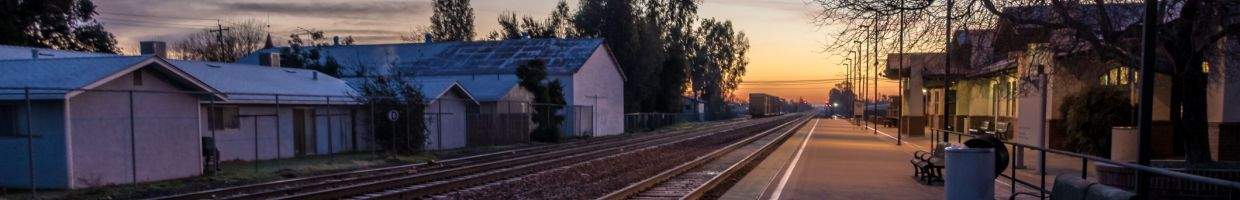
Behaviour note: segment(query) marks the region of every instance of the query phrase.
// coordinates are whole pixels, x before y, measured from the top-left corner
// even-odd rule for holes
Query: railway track
[[[664,140],[690,134],[684,133],[700,132],[756,123],[752,121],[737,121],[717,124],[686,130],[661,131],[630,137],[614,137],[597,140],[589,140],[506,151],[441,161],[435,165],[417,164],[354,171],[269,182],[243,186],[210,190],[157,198],[156,199],[326,199],[347,197],[348,191],[357,191],[364,188],[377,188],[383,184],[402,183],[408,184],[423,183],[447,177],[465,175],[497,167],[514,165],[525,162],[550,159],[579,152],[591,151],[630,144]]]
[[[746,166],[764,157],[779,146],[786,138],[790,137],[801,124],[809,121],[809,117],[802,117],[795,122],[793,126],[787,126],[769,130],[761,134],[755,135],[717,150],[699,158],[676,167],[662,172],[657,175],[609,194],[597,199],[604,200],[637,199],[643,200],[658,199],[698,199]]]
[[[462,167],[457,169],[392,178],[366,183],[281,197],[276,199],[409,199],[420,198],[464,188],[528,174],[561,166],[565,166],[638,149],[694,138],[721,132],[743,131],[771,123],[773,119],[761,119],[707,129],[690,131],[690,134],[669,134],[665,137],[629,143],[619,143],[612,145],[601,145],[555,152],[542,155],[538,158],[526,159],[510,159]]]
[[[288,195],[314,188],[327,188],[337,185],[375,180],[383,177],[400,176],[446,170],[473,164],[509,158],[517,158],[551,152],[558,149],[573,148],[597,145],[605,145],[650,140],[700,129],[708,129],[721,127],[736,123],[744,123],[740,121],[730,121],[695,128],[678,130],[664,130],[645,133],[635,136],[621,136],[577,141],[559,144],[530,147],[443,160],[438,161],[434,164],[420,163],[350,171],[273,181],[233,187],[220,188],[151,198],[151,200],[217,199],[260,199]]]
[[[556,165],[534,166],[530,168],[517,169],[510,173],[497,173],[476,178],[469,177],[448,181],[440,185],[446,188],[430,189],[422,187],[400,189],[404,191],[362,196],[354,199],[546,199],[571,199],[594,198],[656,174],[661,171],[746,138],[776,127],[793,124],[793,117],[776,117],[760,124],[661,143],[616,153],[606,157],[586,159]]]

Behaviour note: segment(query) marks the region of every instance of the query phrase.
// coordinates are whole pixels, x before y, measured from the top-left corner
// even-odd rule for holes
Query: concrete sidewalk
[[[1042,187],[1046,187],[1050,191],[1054,177],[1060,174],[1068,174],[1079,175],[1081,172],[1081,160],[1078,158],[1074,158],[1056,154],[1047,153],[1046,172],[1046,176],[1040,176],[1039,172],[1036,168],[1036,160],[1038,155],[1032,151],[1027,150],[1024,155],[1025,157],[1025,167],[1015,169],[1017,178],[1022,181],[1036,185],[1041,184],[1041,178],[1045,177],[1046,185]],[[903,146],[925,151],[929,151],[933,142],[931,136],[927,135],[923,137],[914,137],[902,136],[899,140],[903,142]],[[859,126],[849,123],[856,129],[865,129],[866,132],[876,133],[888,139],[893,145],[897,140],[896,133],[898,132],[897,128],[880,126],[876,130],[869,126]],[[1004,178],[998,178],[996,184],[996,199],[1008,199],[1013,189],[1011,181]],[[1087,166],[1089,180],[1097,181],[1095,167],[1091,161]],[[1015,190],[1018,192],[1037,193],[1035,189],[1018,185]],[[1008,166],[1009,169],[1004,172],[1005,175],[1010,175],[1014,166]],[[952,137],[949,142],[956,143],[958,138]],[[931,131],[927,130],[926,133],[931,135]],[[1021,199],[1023,199],[1028,196],[1022,196]]]
[[[869,131],[858,128],[843,120],[829,119],[817,119],[802,128],[720,198],[723,199],[943,199],[943,186],[929,186],[920,184],[913,179],[911,167],[908,161],[917,149],[906,146],[896,146],[893,142]]]

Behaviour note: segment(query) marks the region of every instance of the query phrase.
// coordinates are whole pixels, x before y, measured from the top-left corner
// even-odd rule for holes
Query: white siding
[[[134,93],[133,103],[134,135],[130,134],[130,105],[128,93],[118,92],[85,92],[70,99],[70,131],[72,188],[79,188],[132,182],[134,168],[137,172],[137,181],[141,182],[190,177],[201,174],[201,152],[199,136],[197,130],[197,98],[193,95],[173,93]],[[144,73],[143,86],[133,86],[132,74],[127,74],[103,85],[98,89],[117,90],[140,90],[173,91],[180,90],[165,81],[170,79],[157,77],[158,73]],[[131,152],[136,152],[136,156],[131,156]],[[131,151],[131,145],[137,150]]]
[[[466,147],[466,130],[465,115],[470,101],[450,90],[442,96],[428,104],[426,110],[426,122],[427,128],[426,137],[427,145],[425,149],[431,150],[452,149]]]
[[[623,133],[624,117],[624,81],[614,60],[605,48],[599,47],[587,61],[573,76],[572,88],[567,90],[571,91],[570,105],[593,106],[595,112],[593,121],[595,136],[613,135]]]

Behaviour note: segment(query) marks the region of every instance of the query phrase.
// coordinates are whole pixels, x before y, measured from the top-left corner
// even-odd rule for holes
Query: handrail
[[[1105,163],[1122,167],[1169,177],[1188,180],[1214,185],[1223,186],[1232,189],[1240,189],[1240,182],[1226,180],[1196,175],[1159,168],[1118,161],[1108,159],[1095,156],[1082,154],[1078,153],[1040,147],[1006,141],[1002,141],[1002,143],[1016,147],[1031,149],[1038,151],[1046,152],[1078,158],[1085,159],[1091,161]],[[958,138],[963,136],[976,137],[976,135],[947,130],[937,129],[931,129],[932,132],[943,133],[948,136],[951,135],[958,135]],[[1041,159],[1040,162],[1046,162],[1046,159]],[[1011,179],[1015,180],[1015,176]]]

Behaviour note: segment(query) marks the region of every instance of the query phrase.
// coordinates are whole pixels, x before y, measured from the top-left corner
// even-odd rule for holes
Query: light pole
[[[1152,109],[1155,74],[1154,68],[1156,64],[1156,43],[1159,24],[1158,0],[1144,0],[1145,6],[1144,25],[1142,41],[1142,61],[1140,87],[1140,101],[1138,109],[1138,125],[1139,139],[1138,164],[1145,166],[1150,165],[1151,149],[1151,135]],[[1140,199],[1149,199],[1149,194],[1150,174],[1141,171],[1137,171],[1137,184],[1136,191]]]
[[[951,0],[946,0],[947,5],[946,16],[946,33],[945,60],[945,65],[944,84],[943,95],[942,124],[944,129],[947,129],[950,125],[948,113],[949,104],[948,99],[953,98],[949,94],[952,85],[951,78],[951,69],[953,37],[952,23],[954,2]],[[944,131],[944,137],[942,137],[942,142],[948,142],[948,133]]]
[[[861,65],[863,62],[861,58],[862,46],[863,46],[862,41],[858,40],[852,41],[855,43],[857,48],[854,61],[853,70],[855,71],[855,75],[852,77],[857,80],[855,80],[853,88],[853,101],[851,105],[853,112],[853,117],[855,122],[857,126],[861,126],[861,119],[857,117],[856,112],[862,112],[862,116],[864,116],[864,104],[859,97],[863,97],[864,87],[864,83],[862,78],[861,69]],[[861,104],[863,106],[861,110],[857,111],[856,106],[857,104]],[[868,26],[862,25],[863,29]]]

